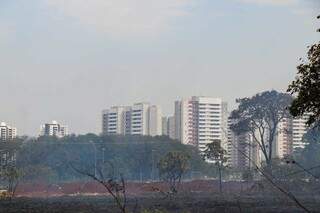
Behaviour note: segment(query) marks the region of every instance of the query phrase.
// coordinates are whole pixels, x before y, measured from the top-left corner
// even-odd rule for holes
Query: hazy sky
[[[238,97],[250,96],[259,91],[275,88],[284,91],[290,81],[294,78],[299,57],[305,57],[306,46],[318,40],[320,35],[314,32],[320,24],[315,18],[320,8],[319,0],[303,0],[0,0],[0,60],[1,64],[0,79],[1,100],[0,109],[0,120],[18,127],[19,134],[37,135],[40,124],[52,120],[57,120],[69,126],[71,132],[79,133],[100,132],[100,117],[102,109],[115,105],[127,105],[136,102],[146,101],[161,105],[165,114],[173,114],[173,102],[177,99],[194,95],[204,95],[224,98],[234,107],[234,99]]]

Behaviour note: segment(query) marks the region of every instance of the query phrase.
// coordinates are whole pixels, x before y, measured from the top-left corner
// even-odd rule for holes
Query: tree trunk
[[[266,163],[266,170],[267,176],[268,174],[271,179],[272,177],[272,162],[271,158],[267,160]]]
[[[222,175],[221,166],[220,165],[218,166],[219,172],[219,189],[221,195],[222,192]]]

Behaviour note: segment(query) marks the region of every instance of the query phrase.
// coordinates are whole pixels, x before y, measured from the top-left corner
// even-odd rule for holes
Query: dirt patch
[[[100,184],[93,181],[87,182],[74,182],[70,183],[50,184],[41,183],[33,184],[20,184],[17,189],[16,195],[20,197],[54,197],[59,196],[82,195],[98,195],[105,194],[105,190]],[[168,186],[166,183],[158,182],[146,183],[128,182],[126,185],[128,194],[133,196],[137,196],[158,191],[168,191]],[[194,180],[196,181],[183,182],[179,188],[179,191],[186,192],[219,192],[219,185],[218,181],[210,180]],[[239,182],[225,182],[223,185],[224,192],[229,193],[236,193],[247,190],[250,185]]]

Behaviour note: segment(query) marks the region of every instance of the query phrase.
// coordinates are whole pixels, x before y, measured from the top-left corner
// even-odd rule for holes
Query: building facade
[[[129,107],[115,106],[103,111],[102,128],[105,134],[111,135],[114,134],[124,135],[125,134],[131,134],[131,108]]]
[[[195,96],[190,98],[175,102],[175,138],[179,140],[184,144],[197,146],[200,151],[204,151],[206,149],[206,145],[216,139],[221,140],[223,149],[227,149],[227,144],[228,140],[227,133],[227,120],[228,116],[227,111],[227,104],[223,102],[221,98],[203,97],[199,97]]]
[[[272,151],[272,158],[283,158],[292,154],[296,150],[300,148],[304,148],[306,146],[306,142],[303,139],[304,134],[307,133],[308,129],[306,122],[309,116],[303,116],[298,118],[293,118],[291,117],[282,119],[277,126],[277,130],[272,143],[273,150]],[[264,157],[260,148],[250,133],[245,133],[238,135],[230,130],[229,143],[232,144],[229,153],[233,153],[231,155],[230,164],[235,168],[252,168],[253,164],[260,165],[264,161]],[[266,136],[265,141],[268,141],[268,132],[264,132]],[[251,158],[251,163],[249,159],[243,155],[245,154]],[[258,131],[255,135],[259,135]]]
[[[176,140],[175,127],[175,118],[174,116],[170,116],[168,117],[163,117],[162,120],[162,135],[165,135],[174,140],[175,138]]]
[[[303,139],[303,136],[307,133],[308,129],[308,127],[306,123],[309,117],[308,115],[305,115],[300,117],[292,119],[292,150],[294,151],[300,148],[304,148],[307,144],[306,143]]]
[[[230,161],[229,165],[234,168],[236,168],[240,170],[251,169],[255,168],[255,165],[260,166],[262,161],[262,157],[259,146],[258,145],[255,141],[251,134],[247,133],[237,134],[233,132],[232,131],[232,135],[230,139],[230,143],[232,143],[232,148],[230,156]]]
[[[306,123],[308,119],[308,115],[306,115],[299,117],[295,118],[289,117],[291,118],[285,118],[279,123],[278,130],[276,137],[275,143],[276,151],[275,149],[276,157],[281,158],[290,155],[295,151],[298,149],[302,148],[302,149],[307,145],[303,138],[306,133],[307,133],[308,129],[308,127]]]
[[[283,158],[288,155],[292,154],[293,150],[293,135],[292,128],[293,120],[295,119],[289,118],[284,118],[283,120],[279,122],[276,136],[274,146],[275,150],[272,150],[275,152],[275,156],[273,157]]]
[[[11,141],[12,140],[16,138],[17,136],[17,128],[13,127],[12,127],[8,125],[4,122],[1,122],[0,125],[0,138],[1,142]]]
[[[138,103],[131,106],[115,106],[103,111],[102,116],[102,133],[106,135],[146,135],[153,136],[162,135],[162,113],[160,107],[146,103]]]
[[[173,139],[177,139],[174,137],[176,136],[175,129],[175,118],[174,116],[170,116],[169,118],[168,116],[168,124],[167,122],[168,134],[169,138]]]
[[[162,117],[162,135],[168,136],[168,117]]]
[[[62,125],[60,124],[56,121],[52,121],[51,123],[48,123],[41,125],[40,130],[40,136],[54,136],[59,138],[67,136],[69,134],[68,131],[68,127],[66,125]]]

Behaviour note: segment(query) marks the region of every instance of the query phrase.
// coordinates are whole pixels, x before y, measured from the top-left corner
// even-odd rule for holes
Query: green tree
[[[305,114],[310,115],[307,124],[310,125],[320,121],[320,41],[310,47],[307,54],[307,61],[301,60],[301,64],[297,66],[297,70],[298,70],[296,78],[289,86],[287,91],[295,96],[295,97],[290,108],[290,113],[294,116],[301,116]],[[320,18],[320,16],[317,17]]]
[[[303,138],[303,142],[306,144],[305,148],[297,149],[294,154],[295,160],[296,158],[298,162],[302,164],[302,165],[306,170],[301,173],[297,173],[297,175],[308,175],[308,173],[320,178],[320,126],[315,126],[317,127],[310,128]]]
[[[0,176],[2,180],[3,181],[7,183],[7,188],[9,195],[10,201],[15,195],[16,189],[19,183],[20,179],[23,175],[23,174],[20,169],[13,165],[8,165],[3,169],[1,171]]]
[[[30,165],[20,169],[22,170],[24,175],[22,179],[23,182],[42,182],[40,181],[49,182],[57,177],[55,173],[50,167],[43,165]]]
[[[222,192],[222,171],[225,167],[227,162],[227,158],[225,157],[227,153],[226,150],[223,149],[221,145],[221,140],[215,139],[213,142],[206,145],[206,148],[203,155],[204,155],[204,159],[210,161],[216,165],[218,169],[219,177],[219,190],[221,194]]]
[[[253,137],[254,143],[258,144],[259,147],[262,152],[265,161],[271,172],[272,159],[273,155],[273,144],[275,137],[277,133],[277,129],[279,122],[285,118],[290,116],[289,114],[288,107],[292,101],[292,97],[288,94],[282,93],[272,90],[259,93],[254,96],[250,98],[243,98],[237,100],[238,108],[231,113],[231,119],[233,120],[233,124],[231,125],[231,129],[238,134],[249,133]]]
[[[27,169],[33,166],[47,168],[51,170],[53,174],[50,178],[42,175],[43,179],[47,179],[51,181],[58,181],[81,180],[86,178],[68,167],[68,162],[71,161],[86,167],[85,171],[94,172],[95,164],[100,165],[110,161],[114,166],[113,172],[115,176],[119,177],[120,172],[124,175],[127,180],[147,180],[153,177],[158,178],[158,171],[156,168],[157,163],[162,156],[171,151],[178,151],[187,153],[190,157],[190,170],[195,171],[202,175],[211,175],[212,170],[208,169],[210,165],[202,160],[202,156],[199,153],[196,147],[184,145],[179,142],[171,140],[167,137],[131,136],[99,136],[91,134],[85,135],[71,136],[60,139],[56,138],[44,137],[23,143],[18,150],[16,163],[17,167]],[[28,175],[25,180],[32,181],[39,181],[36,176]],[[109,164],[105,165],[109,168]]]
[[[181,152],[173,151],[168,153],[160,160],[158,164],[159,174],[161,178],[169,184],[170,190],[171,192],[176,193],[181,181],[182,176],[186,173],[189,168],[189,161],[190,157],[187,153]]]

